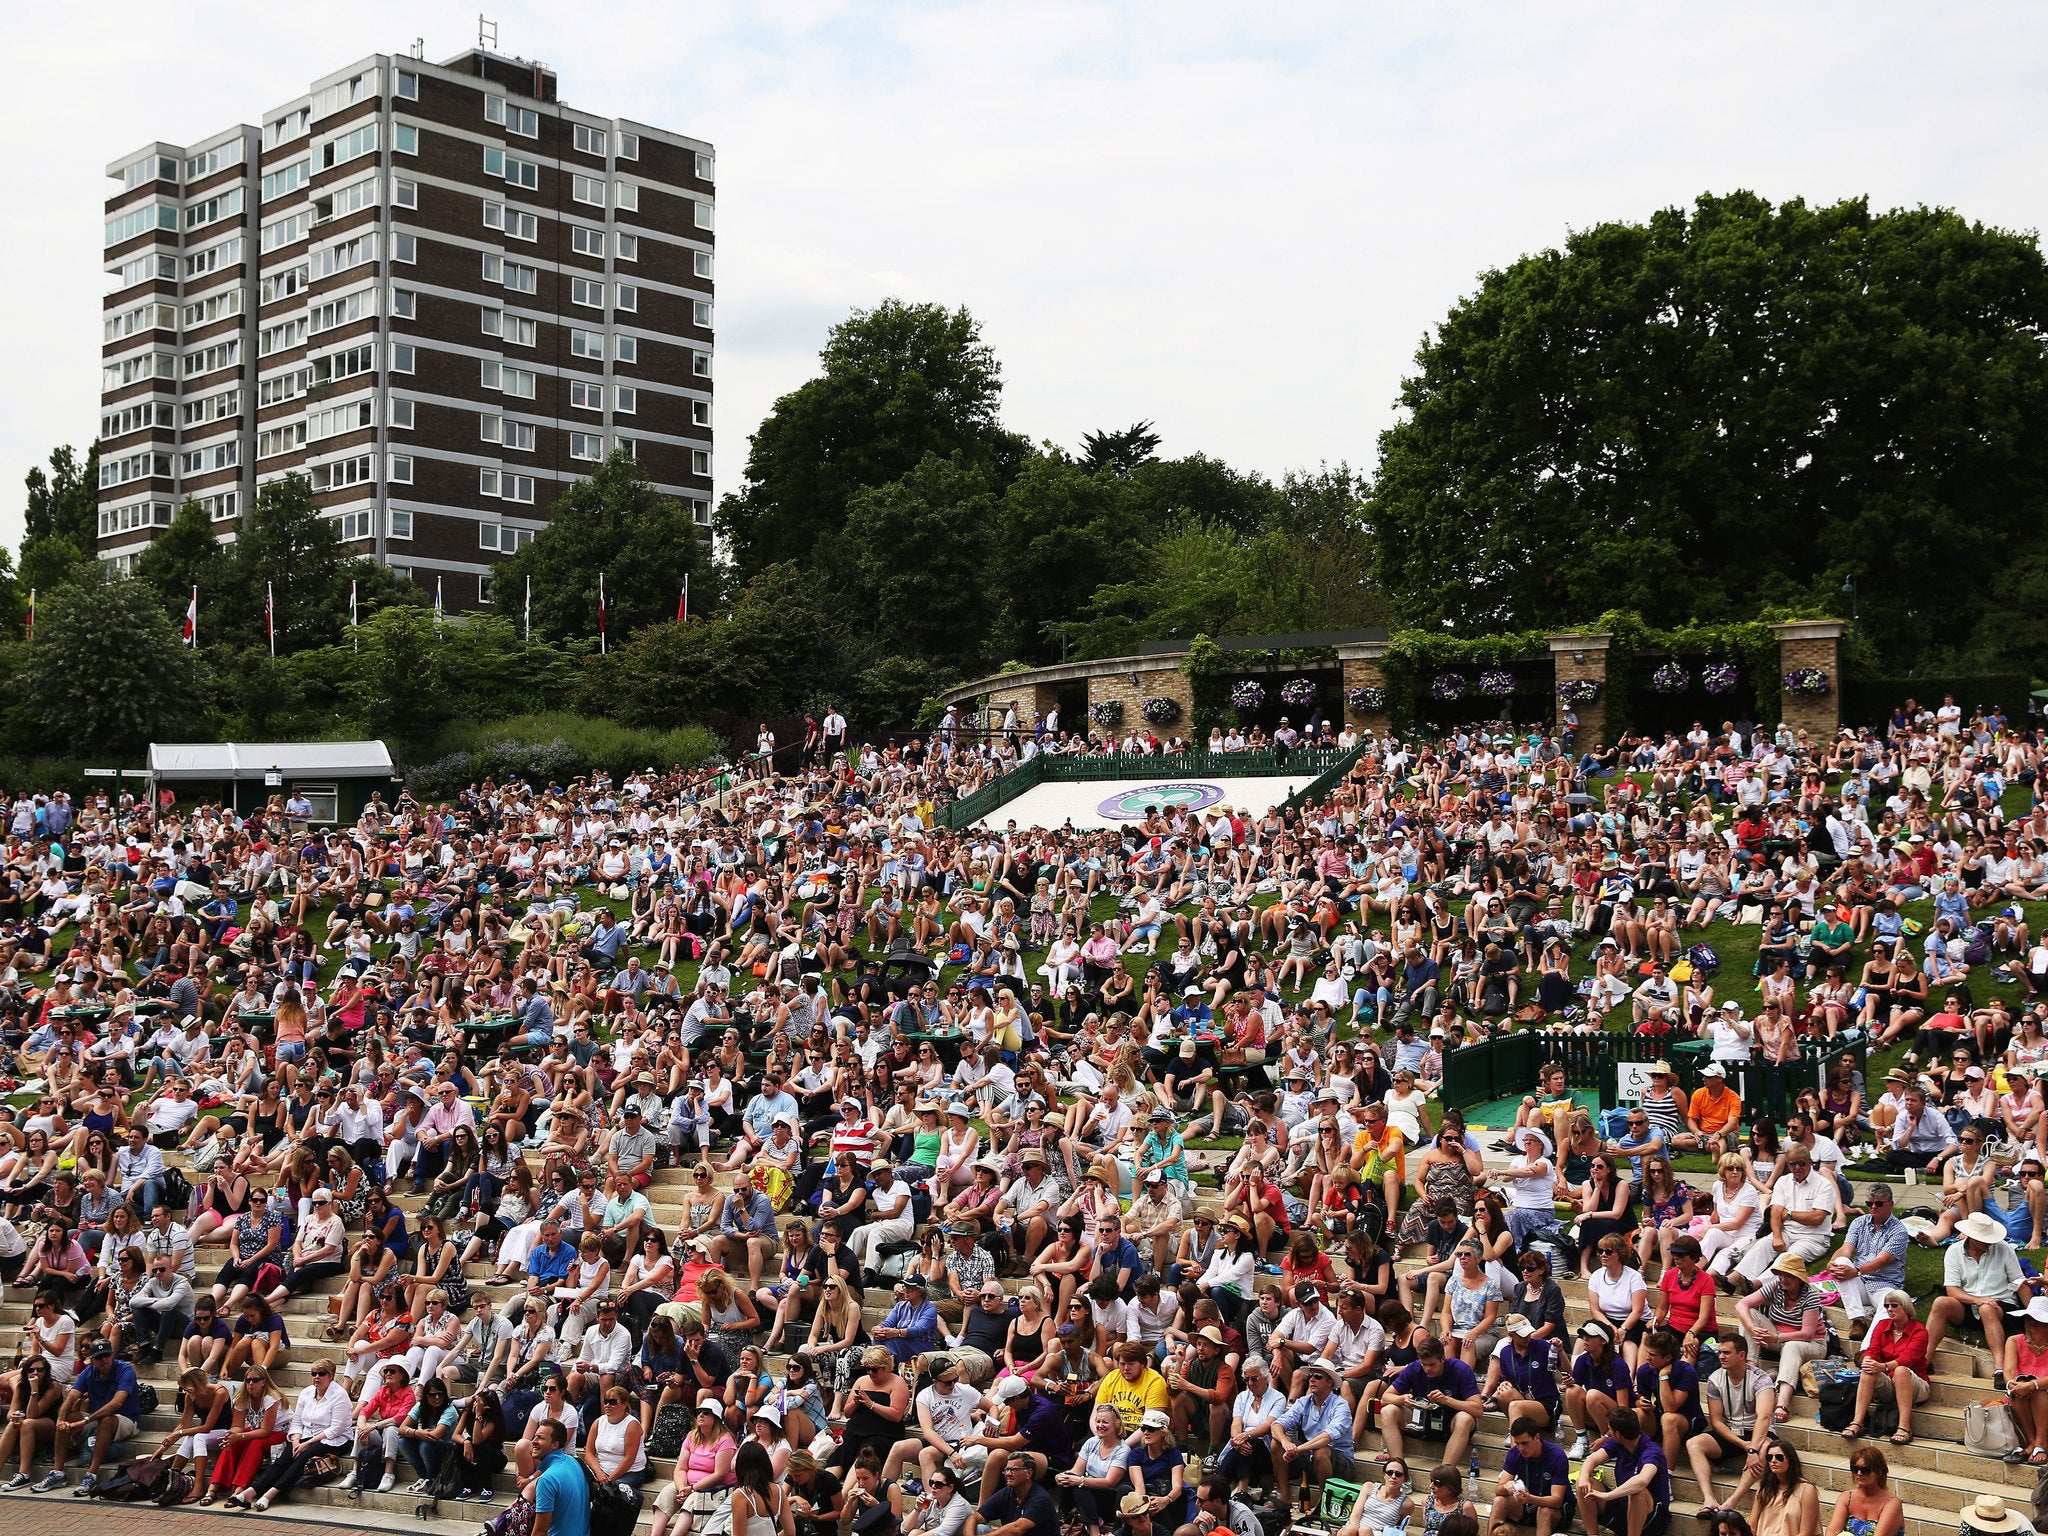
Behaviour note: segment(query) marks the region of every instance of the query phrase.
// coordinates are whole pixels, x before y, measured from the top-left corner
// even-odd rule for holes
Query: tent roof
[[[338,778],[393,777],[393,762],[386,744],[380,740],[292,743],[152,743],[149,749],[149,771],[160,780],[261,780],[273,766],[290,777],[327,776]]]

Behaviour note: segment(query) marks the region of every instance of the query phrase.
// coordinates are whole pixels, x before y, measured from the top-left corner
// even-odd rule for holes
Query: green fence
[[[1448,1054],[1440,1096],[1445,1106],[1464,1109],[1535,1090],[1542,1067],[1555,1062],[1564,1068],[1569,1088],[1597,1093],[1602,1108],[1613,1108],[1620,1100],[1621,1065],[1669,1060],[1681,1088],[1689,1094],[1700,1086],[1702,1069],[1711,1057],[1706,1040],[1665,1041],[1628,1034],[1579,1034],[1564,1030],[1499,1032]],[[1755,1061],[1730,1067],[1731,1083],[1742,1098],[1746,1118],[1767,1114],[1781,1122],[1804,1087],[1820,1088],[1827,1064],[1846,1052],[1862,1070],[1867,1045],[1858,1030],[1829,1042],[1802,1040],[1797,1058],[1779,1065]]]
[[[1365,743],[1361,743],[1338,756],[1336,761],[1309,783],[1288,797],[1283,806],[1284,810],[1292,811],[1315,802],[1331,794],[1344,779],[1364,753]]]
[[[1047,782],[1083,782],[1200,777],[1226,779],[1281,776],[1309,772],[1319,777],[1289,803],[1297,803],[1320,784],[1334,785],[1355,762],[1361,750],[1318,749],[1285,753],[1211,753],[1205,750],[1168,754],[1120,754],[1033,757],[1017,768],[936,811],[939,822],[955,831],[987,816],[1039,784]]]

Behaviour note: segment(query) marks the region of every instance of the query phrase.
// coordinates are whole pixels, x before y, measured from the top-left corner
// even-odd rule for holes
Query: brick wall
[[[1146,726],[1142,710],[1143,701],[1150,696],[1176,699],[1181,708],[1181,717],[1170,726],[1152,727],[1164,742],[1174,738],[1191,739],[1193,710],[1191,680],[1177,668],[1136,672],[1137,682],[1131,683],[1131,673],[1122,671],[1091,677],[1088,681],[1090,716],[1089,727],[1094,730],[1092,714],[1095,704],[1104,700],[1115,700],[1123,704],[1123,717],[1116,729],[1119,734]]]
[[[1377,711],[1364,711],[1353,708],[1348,699],[1352,689],[1371,686],[1386,689],[1386,675],[1382,662],[1377,656],[1344,656],[1341,661],[1345,716],[1362,730],[1377,736],[1384,736],[1389,728],[1388,712],[1384,709]]]
[[[1841,701],[1840,644],[1843,626],[1838,623],[1808,622],[1776,626],[1780,644],[1779,668],[1781,688],[1783,675],[1798,669],[1811,668],[1825,672],[1832,684],[1831,692],[1819,697],[1782,695],[1782,709],[1785,722],[1817,746],[1832,741],[1841,724]]]
[[[1573,706],[1579,722],[1576,745],[1579,749],[1607,745],[1606,704],[1608,637],[1604,635],[1554,635],[1549,638],[1557,684],[1588,679],[1599,684],[1603,691],[1594,701]],[[1563,708],[1552,695],[1557,720],[1562,721]]]

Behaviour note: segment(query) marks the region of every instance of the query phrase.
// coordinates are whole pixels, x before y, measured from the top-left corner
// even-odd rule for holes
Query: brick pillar
[[[1387,688],[1384,662],[1385,642],[1369,642],[1364,644],[1340,646],[1337,651],[1342,670],[1343,714],[1364,732],[1382,738],[1389,731],[1389,710],[1383,707],[1375,712],[1353,708],[1349,697],[1352,689],[1366,687]]]
[[[1831,744],[1841,725],[1841,696],[1840,643],[1847,627],[1838,620],[1788,622],[1772,626],[1779,639],[1779,677],[1776,686],[1782,690],[1784,674],[1807,667],[1825,672],[1830,681],[1830,692],[1818,697],[1781,693],[1783,720],[1816,747]],[[1761,680],[1760,693],[1772,685],[1768,680]]]
[[[1099,734],[1103,730],[1093,722],[1093,707],[1099,701],[1113,699],[1123,704],[1123,718],[1114,729],[1116,734],[1142,729],[1152,729],[1165,742],[1174,738],[1191,739],[1193,709],[1191,680],[1175,666],[1136,671],[1125,669],[1091,676],[1088,680],[1089,729]],[[1152,697],[1172,698],[1180,705],[1180,718],[1168,726],[1154,726],[1143,717],[1143,702]]]
[[[1606,635],[1561,634],[1549,636],[1548,643],[1553,658],[1556,684],[1587,679],[1600,685],[1602,694],[1591,702],[1573,706],[1579,722],[1577,744],[1580,749],[1607,746],[1606,716],[1607,656],[1611,636]],[[1562,720],[1563,706],[1553,691],[1552,703],[1558,720]]]

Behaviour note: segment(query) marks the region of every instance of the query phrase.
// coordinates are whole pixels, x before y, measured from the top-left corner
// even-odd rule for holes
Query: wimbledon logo
[[[1142,820],[1151,808],[1199,810],[1215,805],[1224,798],[1224,790],[1220,785],[1198,782],[1175,782],[1140,786],[1124,790],[1101,801],[1097,808],[1097,814],[1109,820]]]

